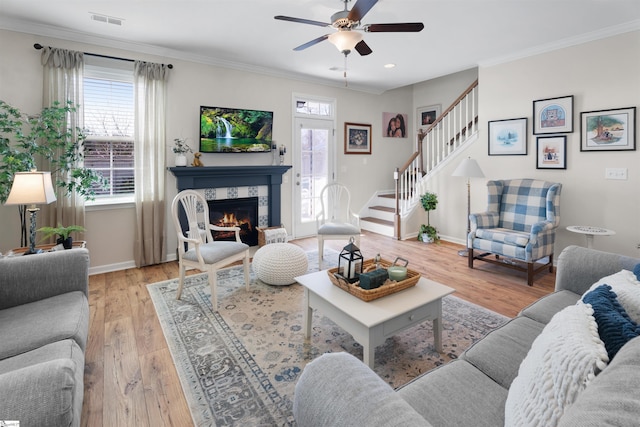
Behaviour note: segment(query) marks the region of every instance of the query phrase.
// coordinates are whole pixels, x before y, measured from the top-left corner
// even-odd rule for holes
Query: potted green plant
[[[77,110],[69,100],[64,106],[57,102],[50,107],[43,108],[38,115],[28,115],[0,99],[0,203],[4,203],[11,189],[15,173],[33,170],[44,161],[48,162],[54,184],[63,189],[65,195],[77,194],[86,199],[91,200],[95,198],[95,191],[105,187],[106,181],[102,175],[92,169],[77,166],[83,161],[83,143],[85,136],[81,129],[67,126],[67,118]],[[22,246],[26,245],[25,207],[20,205],[19,210],[22,227]]]
[[[422,206],[427,213],[427,224],[422,224],[418,235],[418,239],[426,243],[437,242],[439,239],[436,228],[430,225],[429,214],[431,210],[435,210],[437,206],[438,202],[437,196],[435,193],[427,192],[422,194],[420,200]]]
[[[174,145],[172,150],[176,155],[175,162],[177,166],[186,166],[187,162],[186,153],[193,152],[190,146],[186,143],[186,139],[180,138],[174,138]]]
[[[77,232],[82,232],[86,231],[84,227],[76,225],[72,225],[65,227],[60,224],[56,227],[42,227],[37,230],[43,234],[42,240],[48,239],[50,236],[57,236],[56,244],[62,244],[65,249],[72,249],[73,240],[70,233]]]

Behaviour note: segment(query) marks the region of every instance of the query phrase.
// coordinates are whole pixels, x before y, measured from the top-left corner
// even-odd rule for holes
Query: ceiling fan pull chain
[[[343,72],[345,83],[345,87],[348,87],[347,74],[347,53],[345,53],[344,56],[344,74]]]

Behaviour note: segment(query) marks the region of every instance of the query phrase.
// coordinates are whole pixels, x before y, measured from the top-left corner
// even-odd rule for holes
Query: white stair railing
[[[466,138],[476,130],[478,114],[477,110],[478,100],[477,95],[478,81],[476,80],[427,130],[418,134],[423,151],[424,161],[424,171],[426,175],[444,160],[464,142]]]
[[[394,237],[401,239],[401,217],[409,212],[418,202],[420,195],[417,189],[421,180],[464,143],[467,138],[477,130],[478,112],[478,80],[476,80],[438,117],[434,123],[425,130],[420,129],[418,133],[418,149],[401,168],[397,168],[394,173],[396,205],[394,219]]]

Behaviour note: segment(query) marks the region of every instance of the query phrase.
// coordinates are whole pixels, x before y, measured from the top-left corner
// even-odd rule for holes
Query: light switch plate
[[[605,179],[614,180],[626,180],[627,178],[627,168],[606,168],[605,171]]]

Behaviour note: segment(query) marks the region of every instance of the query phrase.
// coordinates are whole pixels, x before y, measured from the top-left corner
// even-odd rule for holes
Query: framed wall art
[[[407,138],[408,120],[408,114],[398,113],[383,112],[382,123],[382,136],[384,137]]]
[[[489,121],[488,126],[489,143],[488,152],[489,155],[527,155],[527,118],[512,119]]]
[[[636,107],[625,108],[595,111],[585,112],[581,112],[581,151],[627,151],[636,149],[635,140]]]
[[[533,101],[533,113],[534,125],[533,134],[569,133],[573,132],[573,96],[565,96],[563,97],[552,98]]]
[[[441,105],[436,105],[420,107],[417,110],[417,115],[416,122],[418,128],[427,128],[440,116],[441,112]]]
[[[536,146],[537,158],[537,169],[566,169],[566,136],[543,136],[537,138]]]
[[[345,130],[344,153],[347,154],[371,154],[371,132],[372,126],[368,124],[349,123],[345,122]]]

